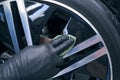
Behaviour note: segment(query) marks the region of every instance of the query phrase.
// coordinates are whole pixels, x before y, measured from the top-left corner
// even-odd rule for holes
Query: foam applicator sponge
[[[71,37],[74,41],[73,46],[72,44],[69,48],[59,55],[60,56],[62,57],[70,51],[74,46],[76,41],[76,37],[72,35],[68,35],[70,39]],[[59,37],[63,35],[59,35],[54,38],[55,39]]]

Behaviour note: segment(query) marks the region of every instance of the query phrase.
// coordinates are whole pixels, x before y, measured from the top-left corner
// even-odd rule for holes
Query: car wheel
[[[62,0],[42,0],[41,2],[48,5],[55,7],[56,12],[52,11],[54,12],[54,16],[52,13],[52,18],[50,18],[47,24],[48,24],[49,35],[53,37],[59,34],[61,34],[62,29],[64,34],[64,28],[59,28],[61,26],[68,26],[68,33],[73,35],[76,36],[77,39],[75,47],[74,47],[70,53],[64,56],[65,60],[69,62],[65,63],[65,66],[63,70],[54,77],[58,76],[57,77],[61,75],[63,79],[67,80],[69,75],[70,75],[73,77],[73,80],[77,77],[80,79],[81,78],[77,76],[80,75],[82,80],[87,80],[82,76],[87,76],[84,74],[90,74],[89,79],[92,78],[90,77],[94,78],[93,80],[103,79],[104,80],[117,80],[119,79],[119,75],[118,75],[120,72],[119,68],[120,62],[119,58],[120,56],[119,52],[120,45],[119,40],[120,42],[120,38],[115,28],[116,26],[111,19],[112,16],[108,16],[107,13],[108,9],[104,7],[106,6],[99,1],[93,0],[66,0],[68,1]],[[63,75],[68,72],[68,75],[63,76]],[[71,64],[74,65],[72,66],[67,66]],[[61,23],[63,25],[58,25]],[[69,61],[70,59],[71,61],[70,63]],[[55,29],[57,28],[60,30]],[[63,22],[67,21],[66,22],[66,23]],[[73,70],[71,69],[72,67],[73,69]],[[69,71],[70,69],[71,71],[71,72]],[[67,16],[68,18],[65,17]],[[64,20],[59,20],[62,19]],[[57,11],[58,9],[58,13]],[[75,62],[76,60],[76,64]]]
[[[13,27],[11,28],[15,30],[13,35],[8,33],[4,33],[4,31],[8,32],[8,30],[12,33],[10,26],[11,25],[7,25],[8,27],[7,31],[5,30],[7,29],[1,29],[1,34],[4,34],[1,39],[3,40],[1,40],[6,47],[15,53],[24,48],[25,46],[38,45],[41,43],[45,43],[45,42],[49,41],[58,35],[66,35],[70,34],[76,37],[76,42],[73,48],[64,57],[63,55],[64,61],[64,62],[62,66],[60,66],[61,70],[59,73],[52,77],[53,79],[58,80],[119,80],[120,68],[119,70],[120,62],[120,42],[119,44],[120,39],[119,35],[116,29],[117,25],[113,22],[112,16],[108,16],[108,12],[106,11],[110,11],[104,4],[97,0],[32,0],[26,0],[25,2],[26,10],[20,2],[12,0],[14,1],[10,3],[12,7],[9,7],[14,14],[13,16],[9,15],[13,21],[13,22],[8,24],[14,24],[15,28]],[[2,6],[4,7],[1,12],[6,13],[7,6]],[[2,23],[0,24],[2,25],[6,23],[6,21],[1,19]],[[7,21],[10,21],[7,17],[6,18]]]

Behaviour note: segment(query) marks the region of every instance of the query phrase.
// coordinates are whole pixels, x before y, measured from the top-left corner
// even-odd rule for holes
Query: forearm
[[[26,80],[21,78],[26,78],[27,75],[28,77],[29,70],[28,63],[26,63],[27,57],[26,59],[22,57],[24,56],[21,56],[24,54],[19,54],[19,53],[15,55],[3,64],[0,65],[0,80]],[[27,66],[27,70],[26,68]]]
[[[63,36],[61,37],[60,37],[46,44],[45,44],[38,46],[34,46],[28,47],[18,53],[11,58],[6,62],[5,63],[0,65],[0,80],[45,80],[53,76],[59,72],[61,70],[57,67],[59,63],[60,64],[63,60],[62,58],[58,56],[61,52],[62,53],[72,45],[74,41],[72,40],[74,39],[72,39],[67,36]]]
[[[58,61],[58,57],[54,54],[55,55],[47,53],[51,51],[47,51],[46,46],[42,46],[39,50],[38,48],[40,47],[36,48],[37,47],[30,49],[31,48],[30,46],[29,50],[26,50],[26,49],[15,55],[13,57],[3,64],[0,65],[0,80],[45,80],[55,74],[59,71],[56,67],[57,66],[54,66],[57,62],[54,61]],[[42,49],[44,52],[45,53],[39,53]]]

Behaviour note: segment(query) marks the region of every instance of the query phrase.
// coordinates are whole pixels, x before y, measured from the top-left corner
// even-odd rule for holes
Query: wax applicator
[[[62,57],[70,51],[74,46],[76,41],[76,37],[72,35],[68,35],[70,39],[71,37],[74,41],[73,45],[70,46],[67,50],[60,54],[58,55]],[[55,39],[59,37],[63,35],[59,35],[54,38]]]

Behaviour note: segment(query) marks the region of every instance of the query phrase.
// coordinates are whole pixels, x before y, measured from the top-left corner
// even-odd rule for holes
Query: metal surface
[[[113,74],[112,65],[111,59],[109,53],[109,52],[105,43],[100,34],[92,23],[84,16],[82,15],[84,14],[82,14],[73,8],[69,6],[58,1],[52,0],[42,0],[40,1],[47,2],[53,4],[58,5],[72,12],[77,15],[77,16],[81,18],[87,23],[88,23],[91,28],[95,31],[98,36],[99,34],[99,36],[102,40],[102,42],[107,51],[107,54],[110,66],[110,73],[111,71],[110,80],[114,79],[113,78]]]
[[[24,0],[16,0],[18,7],[19,12],[22,23],[22,26],[24,30],[25,36],[26,41],[27,39],[27,44],[28,46],[32,46],[34,44],[32,42],[31,33],[30,29],[29,24],[27,13],[25,7]]]
[[[85,49],[92,46],[93,45],[97,44],[97,43],[101,42],[101,40],[99,36],[97,35],[94,36],[83,42],[79,44],[78,44],[73,48],[71,49],[73,50],[69,50],[71,51],[67,53],[63,58],[66,58],[72,55]]]
[[[68,35],[68,30],[67,29],[72,19],[71,17],[63,30],[63,35]]]
[[[36,3],[26,8],[27,13],[28,12],[32,10],[41,6],[43,5],[39,3]]]
[[[79,61],[68,67],[59,72],[56,76],[52,77],[55,78],[61,76],[76,69],[85,65],[91,62],[92,61],[93,61],[103,56],[103,55],[107,54],[107,51],[105,47],[102,48],[88,56]]]
[[[43,7],[38,10],[34,13],[30,15],[29,16],[32,21],[36,20],[38,18],[45,16],[45,11],[47,11],[49,7],[48,5],[43,5]]]
[[[18,53],[20,50],[17,37],[15,28],[15,24],[13,19],[13,15],[15,14],[12,13],[11,6],[11,2],[16,1],[17,3],[18,8],[20,16],[22,22],[22,26],[24,30],[25,36],[26,41],[27,39],[27,45],[29,46],[33,45],[32,42],[32,40],[29,26],[28,19],[25,7],[24,2],[24,0],[18,0],[20,1],[16,0],[6,0],[8,1],[4,1],[0,3],[0,5],[3,5],[4,10],[7,22],[8,27],[12,41],[13,45],[14,48],[16,53]]]
[[[16,34],[15,27],[13,19],[13,15],[11,9],[10,2],[8,2],[6,1],[3,5],[6,18],[8,26],[8,27],[12,41],[14,48],[16,53],[20,51],[20,49],[18,43],[17,37]]]

